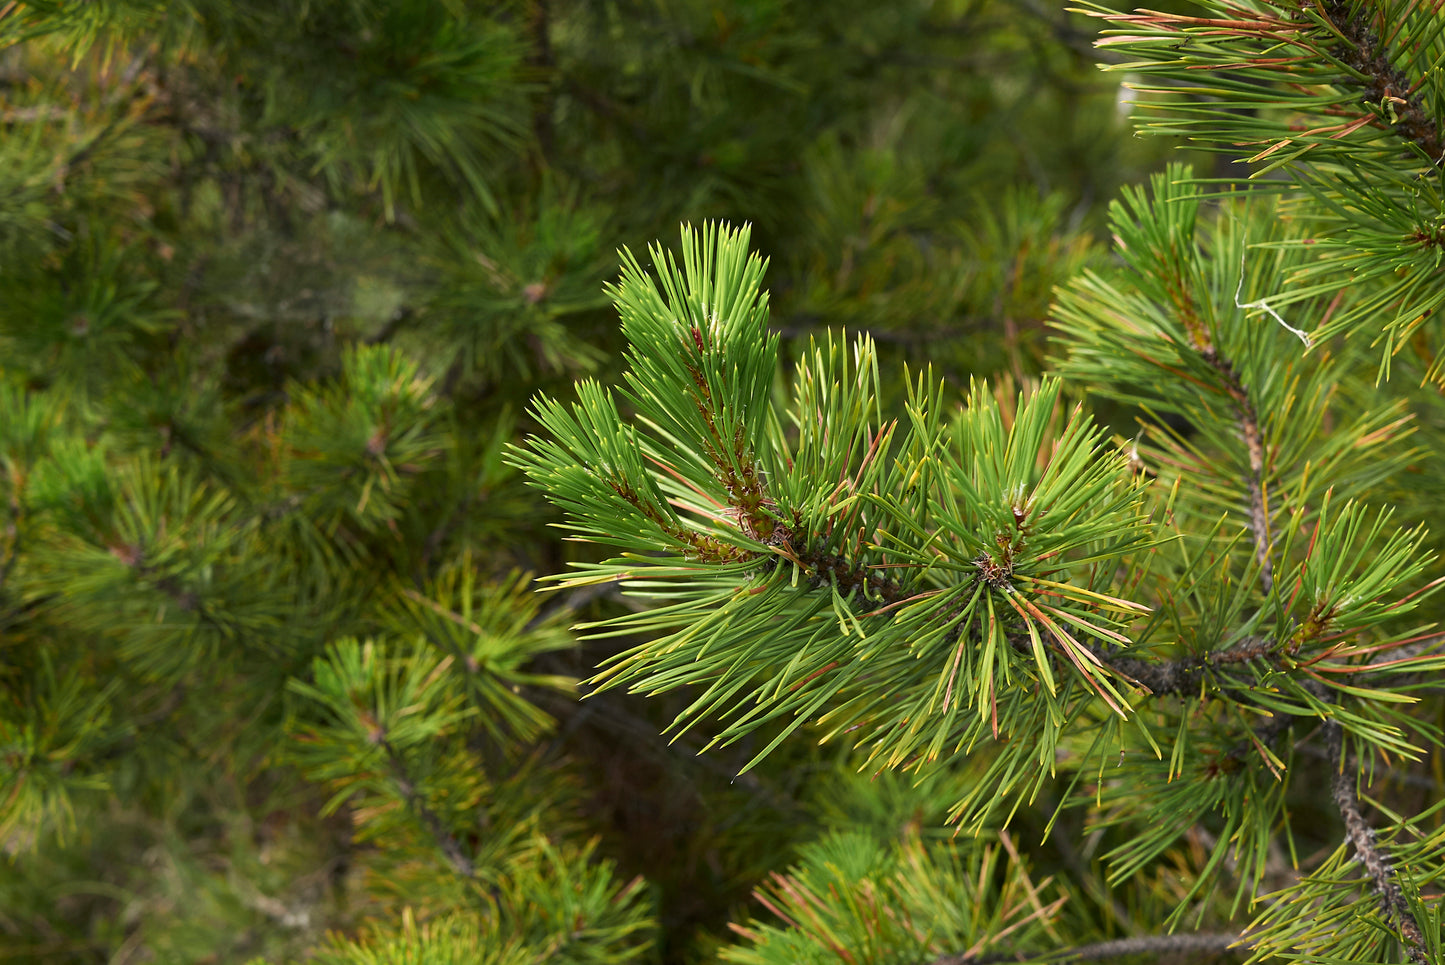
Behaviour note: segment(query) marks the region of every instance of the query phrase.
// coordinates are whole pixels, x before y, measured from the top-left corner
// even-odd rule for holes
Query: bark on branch
[[[413,811],[457,874],[465,878],[473,878],[476,874],[475,866],[460,842],[445,826],[439,815],[429,806],[410,778],[404,761],[389,742],[382,741],[392,775],[392,781],[409,808]]]
[[[1085,945],[1049,953],[1030,955],[1025,953],[971,957],[966,954],[945,956],[933,961],[930,965],[1002,965],[1006,963],[1036,962],[1041,963],[1065,963],[1089,961],[1105,961],[1115,958],[1142,954],[1171,955],[1190,952],[1223,954],[1232,950],[1247,951],[1251,944],[1240,935],[1232,933],[1198,933],[1126,938]]]
[[[1250,526],[1255,546],[1255,552],[1261,586],[1266,595],[1272,590],[1273,581],[1268,509],[1264,475],[1265,463],[1265,450],[1257,412],[1231,361],[1220,355],[1211,346],[1200,352],[1204,359],[1220,376],[1224,389],[1234,403],[1238,425],[1245,444],[1249,466],[1246,482],[1249,500]]]
[[[1362,102],[1367,105],[1391,105],[1393,121],[1389,126],[1397,136],[1418,146],[1431,161],[1438,164],[1445,158],[1445,140],[1419,93],[1422,82],[1411,78],[1393,64],[1390,56],[1391,38],[1382,38],[1370,22],[1369,8],[1356,6],[1336,0],[1323,4],[1322,12],[1345,42],[1330,52],[1362,77],[1353,82],[1362,89]]]
[[[1375,842],[1375,834],[1361,813],[1356,788],[1357,765],[1354,757],[1345,752],[1343,730],[1337,722],[1331,721],[1325,725],[1333,768],[1331,784],[1332,798],[1345,824],[1347,836],[1371,881],[1371,888],[1378,898],[1382,912],[1403,943],[1410,961],[1416,965],[1427,965],[1428,959],[1422,928],[1415,918],[1400,886],[1394,869],[1385,852]]]
[[[1274,641],[1267,637],[1249,636],[1230,647],[1196,656],[1167,661],[1146,661],[1130,657],[1123,657],[1102,647],[1092,646],[1091,650],[1112,669],[1121,675],[1145,687],[1154,695],[1186,695],[1198,693],[1202,681],[1209,676],[1227,671],[1230,666],[1268,657],[1274,647]]]

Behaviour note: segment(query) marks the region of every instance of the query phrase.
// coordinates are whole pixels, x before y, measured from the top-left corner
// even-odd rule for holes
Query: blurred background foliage
[[[525,405],[538,390],[565,395],[580,372],[611,380],[620,370],[618,325],[602,286],[618,274],[618,248],[675,238],[679,221],[752,222],[754,247],[770,256],[773,323],[793,355],[829,327],[870,332],[893,362],[926,363],[961,388],[974,373],[1024,379],[1041,371],[1052,287],[1107,258],[1103,208],[1118,188],[1159,166],[1170,143],[1130,138],[1116,78],[1097,72],[1089,22],[1037,0],[612,0],[182,0],[47,0],[0,4],[0,860],[0,960],[30,963],[290,960],[313,950],[326,962],[705,960],[749,914],[753,887],[801,858],[800,880],[821,882],[929,861],[960,888],[997,866],[1004,843],[956,859],[923,853],[919,840],[938,837],[948,792],[859,775],[836,752],[795,741],[737,780],[754,741],[698,757],[705,731],[668,743],[658,734],[681,704],[609,693],[578,703],[576,684],[618,641],[576,642],[565,627],[626,605],[609,590],[536,598],[529,580],[590,552],[557,539],[544,504],[503,461],[503,446],[533,428]],[[1043,853],[1085,896],[1068,911],[1087,934],[1167,908],[1147,881],[1116,897],[1097,872],[1098,835],[1079,846]],[[978,887],[1033,893],[1021,865]],[[1046,810],[1021,817],[1014,835],[1038,839]],[[828,864],[848,835],[857,869]]]

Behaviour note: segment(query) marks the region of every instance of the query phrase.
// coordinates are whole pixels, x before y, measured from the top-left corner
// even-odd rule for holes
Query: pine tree
[[[528,576],[593,557],[556,537],[550,510],[506,461],[506,446],[538,428],[525,409],[535,392],[567,393],[575,376],[618,377],[616,322],[603,286],[618,275],[617,247],[664,236],[683,218],[749,219],[790,264],[772,278],[792,344],[839,321],[874,332],[894,358],[934,357],[952,373],[1039,368],[1049,287],[1104,253],[1093,233],[1101,201],[1158,152],[1120,140],[1112,82],[1094,77],[1074,19],[1000,3],[888,5],[409,0],[115,2],[0,3],[0,803],[0,952],[18,962],[327,960],[690,961],[706,958],[754,885],[827,827],[854,828],[860,808],[881,828],[920,806],[912,792],[850,781],[848,763],[801,747],[731,783],[743,762],[659,739],[668,704],[611,694],[575,699],[599,652],[564,629],[629,605],[604,588],[538,599]]]
[[[1442,740],[1429,702],[1444,660],[1433,620],[1436,556],[1425,526],[1433,447],[1410,447],[1411,432],[1438,433],[1441,362],[1428,323],[1445,295],[1440,258],[1444,16],[1424,4],[1204,4],[1203,15],[1106,13],[1106,44],[1134,60],[1154,131],[1187,134],[1258,166],[1249,182],[1220,187],[1177,165],[1110,207],[1118,264],[1082,273],[1058,295],[1059,373],[1016,391],[974,382],[962,400],[930,368],[896,374],[909,390],[900,412],[885,411],[876,348],[868,336],[817,340],[780,386],[777,347],[747,229],[684,228],[680,256],[653,247],[650,272],[630,258],[613,293],[629,345],[629,370],[616,390],[584,380],[573,404],[543,399],[535,411],[547,434],[515,458],[568,516],[570,531],[621,552],[560,579],[565,588],[617,581],[654,605],[593,627],[600,635],[644,638],[606,661],[594,683],[650,694],[688,688],[677,732],[717,719],[714,746],[767,733],[749,767],[803,733],[854,748],[860,770],[941,782],[958,838],[881,849],[865,835],[828,838],[758,896],[769,914],[742,927],[726,961],[1004,961],[1243,949],[1256,961],[1440,962],[1445,840],[1438,799],[1404,809],[1385,795]],[[1096,943],[1071,940],[1021,854],[991,873],[1012,816],[1045,800],[1088,810],[1087,824],[1116,843],[1104,856],[1109,882],[1153,881],[1157,933]],[[1109,439],[1068,385],[1137,412],[1138,434]],[[1343,830],[1343,843],[1302,854],[1299,840],[1327,841]],[[1194,855],[1170,856],[1191,835]]]
[[[583,3],[423,0],[117,2],[0,5],[0,688],[0,942],[16,961],[628,962],[970,962],[1250,954],[1261,960],[1431,961],[1440,959],[1440,775],[1418,763],[1439,745],[1433,505],[1440,369],[1428,322],[1440,296],[1440,14],[1413,4],[1204,6],[1200,16],[1106,12],[1105,50],[1165,132],[1254,165],[1248,185],[1212,183],[1176,166],[1109,208],[1113,255],[1097,239],[1102,203],[1167,145],[1118,139],[1113,82],[1092,76],[1083,21],[1028,3]],[[673,236],[679,220],[703,225],[643,260],[610,251]],[[567,513],[565,543],[544,497]]]

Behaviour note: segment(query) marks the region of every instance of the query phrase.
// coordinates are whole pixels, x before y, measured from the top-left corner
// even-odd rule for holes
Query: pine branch
[[[1268,637],[1250,636],[1228,648],[1178,660],[1151,662],[1121,656],[1096,644],[1090,648],[1114,673],[1148,688],[1154,696],[1186,696],[1200,693],[1201,683],[1210,676],[1222,674],[1246,686],[1245,699],[1251,681],[1237,676],[1231,666],[1269,657],[1274,642]],[[1272,746],[1300,717],[1271,708],[1267,719],[1252,728],[1252,734],[1235,745],[1227,754],[1230,759],[1243,760],[1256,748]],[[1305,678],[1297,681],[1304,690],[1323,701],[1328,701],[1326,686],[1316,680]],[[1271,661],[1272,667],[1280,672],[1286,669],[1281,661]]]
[[[1219,375],[1225,390],[1234,403],[1239,430],[1245,443],[1250,467],[1246,482],[1249,499],[1250,526],[1255,546],[1256,561],[1260,569],[1259,576],[1263,592],[1269,595],[1273,585],[1273,571],[1266,488],[1264,482],[1264,448],[1258,414],[1230,359],[1220,355],[1204,333],[1202,344],[1196,344],[1201,356]]]
[[[1200,315],[1180,276],[1169,287],[1169,295],[1189,340],[1199,355],[1218,375],[1226,393],[1234,403],[1234,410],[1250,463],[1250,471],[1245,481],[1250,501],[1250,531],[1254,537],[1254,558],[1260,567],[1260,583],[1267,595],[1274,584],[1274,566],[1270,556],[1269,517],[1264,490],[1264,442],[1260,432],[1259,415],[1231,360],[1220,353],[1209,335],[1208,326]]]
[[[1079,376],[1106,383],[1135,384],[1146,390],[1143,396],[1128,395],[1131,401],[1145,401],[1224,430],[1216,435],[1222,445],[1231,433],[1244,443],[1243,491],[1262,591],[1268,596],[1274,584],[1265,434],[1256,399],[1267,407],[1272,438],[1278,438],[1280,400],[1269,395],[1268,369],[1258,367],[1257,348],[1241,338],[1238,298],[1220,305],[1222,293],[1208,283],[1202,246],[1206,240],[1197,223],[1200,196],[1185,184],[1193,176],[1188,168],[1173,165],[1166,174],[1153,178],[1151,202],[1142,192],[1125,191],[1124,201],[1111,205],[1111,222],[1132,275],[1132,282],[1159,308],[1159,314],[1141,327],[1157,337],[1156,348],[1141,352],[1135,343],[1114,340],[1121,334],[1116,315],[1100,313],[1103,304],[1127,300],[1127,295],[1110,287],[1097,287],[1078,305],[1067,295],[1055,310],[1075,345],[1070,365]],[[1179,379],[1194,383],[1189,392],[1197,397],[1198,389],[1228,399],[1234,423],[1206,396],[1182,407],[1157,380],[1167,373],[1168,385]],[[1239,287],[1244,288],[1245,235],[1214,231],[1217,258],[1225,247],[1238,252],[1240,268]],[[1240,372],[1255,372],[1260,385],[1247,385]]]
[[[1372,882],[1372,889],[1379,899],[1382,912],[1397,932],[1406,948],[1409,959],[1415,965],[1426,965],[1428,959],[1423,931],[1413,914],[1396,877],[1395,871],[1386,854],[1375,844],[1375,833],[1361,813],[1355,786],[1357,763],[1353,756],[1345,752],[1342,727],[1335,720],[1325,724],[1333,765],[1331,795],[1345,825],[1347,835]]]
[[[682,546],[686,546],[699,560],[710,563],[723,564],[757,558],[757,553],[734,546],[668,518],[644,498],[627,480],[620,477],[606,479],[607,484],[617,496],[635,508],[637,512],[658,527],[662,532]],[[739,520],[753,518],[741,515]]]
[[[986,956],[975,958],[968,955],[950,955],[934,960],[930,965],[1003,965],[1007,963],[1039,961],[1053,963],[1092,961],[1101,961],[1128,956],[1150,954],[1161,956],[1192,952],[1221,953],[1248,950],[1252,945],[1238,933],[1201,933],[1139,937],[1111,940],[1046,954],[1030,956],[1022,953]]]
[[[408,806],[416,815],[457,874],[465,878],[473,878],[476,874],[475,866],[464,850],[460,842],[447,830],[440,817],[427,803],[408,775],[404,761],[391,744],[383,738],[380,743],[392,773],[392,780]]]
[[[1142,685],[1155,695],[1185,695],[1197,693],[1201,681],[1213,673],[1226,672],[1231,665],[1247,663],[1268,656],[1275,643],[1268,637],[1250,636],[1227,648],[1177,660],[1152,662],[1121,656],[1099,645],[1091,645],[1095,654],[1121,675]]]
[[[1423,79],[1413,81],[1392,63],[1389,56],[1391,44],[1372,29],[1366,18],[1367,7],[1331,0],[1319,7],[1326,20],[1346,42],[1330,51],[1332,55],[1363,77],[1356,80],[1364,89],[1363,103],[1387,105],[1396,119],[1391,129],[1400,137],[1418,146],[1432,162],[1438,163],[1445,159],[1445,142],[1438,127],[1422,103],[1419,94]]]
[[[1216,128],[1203,122],[1210,138],[1229,144],[1277,142],[1252,160],[1262,160],[1283,146],[1308,142],[1345,145],[1338,139],[1367,125],[1391,132],[1418,147],[1435,165],[1445,156],[1445,140],[1419,95],[1426,78],[1413,79],[1391,61],[1411,14],[1429,16],[1424,10],[1388,9],[1333,0],[1300,6],[1272,1],[1280,16],[1219,4],[1206,4],[1225,17],[1199,17],[1142,10],[1131,14],[1096,9],[1081,12],[1143,32],[1099,40],[1100,47],[1123,46],[1159,59],[1121,65],[1183,79],[1184,72],[1209,68],[1230,99],[1265,106],[1298,97],[1308,112],[1345,121],[1304,131],[1276,127],[1263,138],[1257,125],[1240,126],[1228,113],[1240,104],[1191,110],[1223,125]],[[1153,41],[1170,39],[1169,51],[1185,51],[1164,60]],[[1370,23],[1372,17],[1393,26],[1385,36]],[[1271,80],[1288,86],[1289,93],[1270,85]],[[1312,98],[1323,91],[1330,98],[1327,103]]]
[[[861,599],[882,601],[881,611],[906,601],[909,597],[906,590],[899,582],[868,573],[868,565],[855,561],[850,562],[843,554],[834,555],[821,548],[811,547],[800,550],[785,544],[795,560],[806,567],[816,588],[831,583],[842,597],[848,598],[854,591],[861,591]]]
[[[745,443],[743,427],[739,424],[730,438],[725,438],[716,413],[722,408],[721,401],[713,399],[713,389],[704,368],[704,358],[711,352],[721,352],[724,348],[713,333],[706,333],[694,322],[682,339],[685,350],[697,354],[683,363],[695,389],[692,400],[707,434],[703,449],[714,467],[717,480],[725,489],[738,521],[750,536],[771,542],[777,524],[764,508],[772,504],[765,491],[765,483],[753,449]]]

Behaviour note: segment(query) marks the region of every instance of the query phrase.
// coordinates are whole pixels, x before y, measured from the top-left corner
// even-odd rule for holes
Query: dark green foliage
[[[0,3],[0,956],[19,962],[929,962],[1218,953],[1242,930],[1259,960],[1426,961],[1439,956],[1440,776],[1423,765],[1440,743],[1435,624],[1439,435],[1440,14],[1424,4],[1264,3],[1109,17],[1105,56],[1135,82],[1159,129],[1253,164],[1251,184],[1225,188],[1177,166],[1137,189],[1168,144],[1128,139],[1115,79],[1095,72],[1088,18],[1027,1],[888,3],[379,0],[69,2]]]
[[[1068,42],[1079,22],[990,5],[457,3],[448,1],[197,3],[26,3],[0,8],[0,793],[6,867],[0,945],[23,961],[288,959],[321,945],[325,928],[341,930],[326,956],[465,954],[477,942],[505,957],[701,958],[755,883],[826,825],[809,817],[807,775],[835,770],[800,748],[728,783],[757,748],[695,762],[656,737],[670,711],[611,693],[579,707],[575,683],[604,652],[576,650],[567,623],[622,613],[615,596],[587,589],[545,602],[533,595],[529,573],[597,557],[555,538],[548,509],[504,460],[507,444],[536,429],[526,401],[583,373],[614,383],[621,344],[606,284],[619,282],[617,248],[674,236],[679,221],[721,216],[758,223],[777,259],[786,355],[840,321],[875,329],[889,356],[933,356],[952,378],[1002,365],[1037,371],[1048,287],[1099,256],[1092,207],[1150,155],[1124,153],[1111,87]],[[753,403],[773,406],[773,371],[756,367]]]

